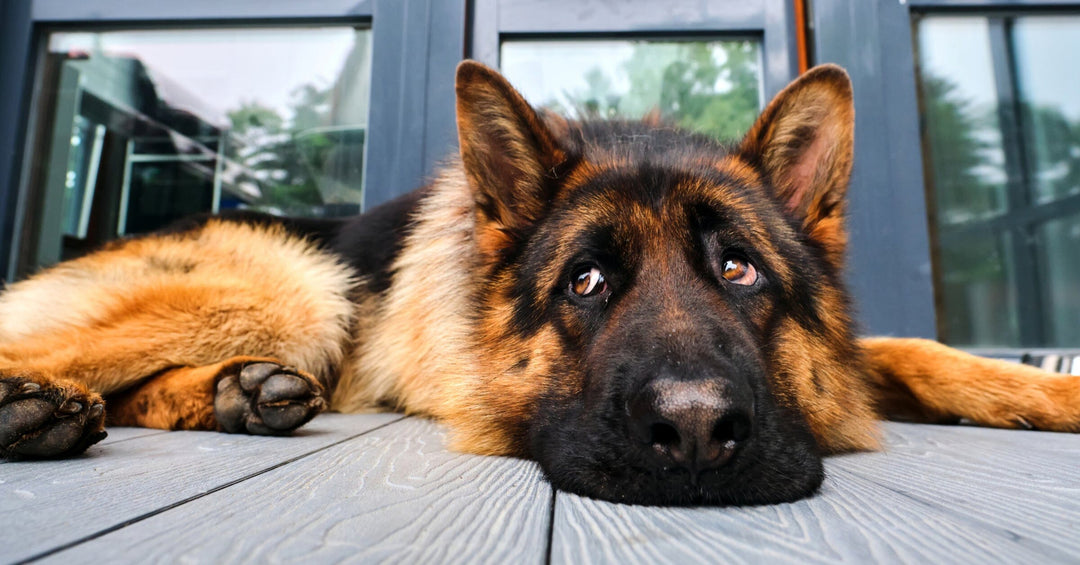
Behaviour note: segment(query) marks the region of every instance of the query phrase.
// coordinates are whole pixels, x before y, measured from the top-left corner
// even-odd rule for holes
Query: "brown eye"
[[[604,276],[598,268],[594,267],[580,271],[574,278],[570,285],[570,290],[575,294],[581,297],[588,297],[597,295],[602,293],[607,289],[607,284]]]
[[[722,277],[730,283],[749,286],[755,283],[758,278],[757,272],[753,265],[743,258],[735,256],[727,256],[722,261]]]

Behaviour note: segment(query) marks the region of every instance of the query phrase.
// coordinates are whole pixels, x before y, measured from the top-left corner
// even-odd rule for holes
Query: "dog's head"
[[[537,461],[557,488],[609,500],[651,504],[735,504],[789,501],[815,492],[822,480],[821,452],[871,445],[871,415],[859,376],[861,367],[842,283],[844,197],[852,162],[853,108],[850,81],[835,65],[814,68],[779,94],[736,148],[726,148],[704,137],[644,123],[578,123],[535,111],[499,74],[477,63],[465,62],[457,70],[457,104],[461,157],[476,205],[475,241],[481,258],[480,329],[492,382],[474,399]]]

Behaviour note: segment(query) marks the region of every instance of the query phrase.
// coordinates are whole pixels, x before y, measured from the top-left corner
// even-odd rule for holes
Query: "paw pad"
[[[307,422],[325,408],[322,386],[311,377],[293,368],[269,362],[259,362],[243,365],[237,374],[229,374],[219,380],[214,404],[215,414],[219,424],[225,431],[232,433],[247,433],[259,435],[286,435]]]
[[[104,430],[104,404],[98,395],[82,392],[59,384],[34,382],[22,377],[0,377],[0,457],[11,458],[51,458],[75,455],[107,436]]]

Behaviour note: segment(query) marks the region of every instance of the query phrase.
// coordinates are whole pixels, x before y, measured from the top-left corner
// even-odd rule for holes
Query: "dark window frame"
[[[763,82],[766,102],[798,74],[797,48],[793,4],[788,0],[762,0],[751,2],[727,0],[666,0],[661,14],[657,14],[657,3],[644,0],[629,0],[615,4],[593,0],[546,0],[540,3],[521,0],[473,0],[471,19],[471,57],[495,68],[499,68],[499,54],[502,41],[516,39],[565,39],[658,38],[691,37],[695,39],[753,37],[762,39]]]
[[[369,115],[364,208],[371,207],[418,187],[434,173],[438,164],[456,145],[453,93],[454,67],[465,56],[466,0],[268,0],[261,2],[230,2],[215,0],[189,0],[185,2],[127,2],[120,0],[0,0],[0,75],[6,78],[0,82],[0,274],[10,281],[24,214],[29,168],[25,160],[32,144],[33,116],[37,114],[33,93],[47,33],[59,29],[143,29],[184,27],[335,24],[370,25],[372,32],[372,68],[371,107],[379,109]]]
[[[876,334],[938,337],[936,299],[932,271],[931,227],[927,217],[930,180],[924,178],[913,34],[913,18],[921,14],[975,14],[993,16],[1080,9],[1078,0],[881,0],[874,2],[851,2],[847,0],[815,0],[811,17],[815,62],[835,62],[848,68],[856,88],[856,157],[849,216],[852,235],[851,284],[859,303],[864,329]],[[970,231],[987,228],[1020,229],[1066,212],[1043,205],[1025,206],[972,226]],[[1015,101],[1008,50],[995,49],[995,67],[1009,68],[1009,75],[999,75],[998,91]],[[1039,335],[1033,327],[1039,321],[1021,320],[1025,342],[1032,343]],[[1022,348],[971,348],[981,354],[1012,355]],[[1080,198],[1070,197],[1049,204],[1071,210],[1080,209]],[[1023,173],[1022,155],[1010,157],[1009,176]],[[1037,279],[1026,281],[1032,303],[1042,298]],[[1020,126],[1014,108],[1006,110],[1011,125]],[[999,20],[997,34],[1006,31]],[[1010,188],[1010,205],[1017,197]]]

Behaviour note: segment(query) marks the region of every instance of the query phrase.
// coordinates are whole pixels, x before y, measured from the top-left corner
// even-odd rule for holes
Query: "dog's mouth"
[[[756,395],[753,421],[738,423],[718,417],[714,435],[689,438],[696,430],[685,431],[689,425],[651,424],[653,435],[634,430],[634,419],[612,413],[590,415],[580,400],[545,402],[547,410],[535,421],[530,434],[533,456],[540,464],[553,486],[566,492],[619,503],[650,505],[751,505],[789,502],[809,496],[817,491],[824,477],[822,462],[814,440],[801,416],[788,409],[779,407],[764,395]]]

